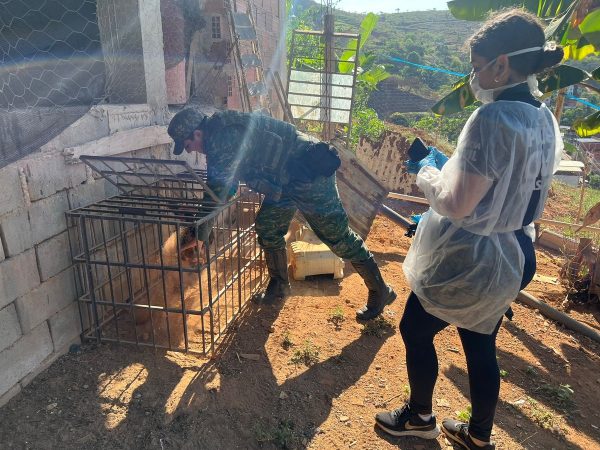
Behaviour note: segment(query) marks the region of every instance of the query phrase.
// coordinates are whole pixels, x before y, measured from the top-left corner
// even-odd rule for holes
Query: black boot
[[[287,253],[285,248],[277,250],[264,250],[265,258],[270,279],[265,291],[256,297],[260,303],[269,304],[283,299],[290,294],[290,288],[287,263]]]
[[[369,290],[367,304],[357,311],[356,316],[358,320],[369,320],[374,318],[381,314],[385,306],[396,300],[396,294],[390,286],[385,283],[376,262],[372,256],[366,260],[359,262],[352,262],[353,267],[363,279],[366,285]]]

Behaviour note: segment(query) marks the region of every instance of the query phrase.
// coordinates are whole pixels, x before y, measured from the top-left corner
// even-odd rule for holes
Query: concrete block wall
[[[81,163],[68,165],[62,152],[65,147],[78,145],[111,133],[109,114],[95,109],[73,126],[78,132],[68,129],[38,152],[0,169],[0,313],[0,407],[4,404],[72,345],[80,341],[81,328],[78,309],[75,276],[70,253],[65,212],[117,194],[116,187],[102,178],[97,178]],[[166,159],[170,157],[170,145],[160,145],[128,153],[124,148],[121,156],[149,157]],[[126,127],[120,120],[113,120],[120,132]],[[133,120],[130,128],[143,125]]]

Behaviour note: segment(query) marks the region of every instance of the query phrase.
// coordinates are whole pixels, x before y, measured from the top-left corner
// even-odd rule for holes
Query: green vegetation
[[[331,311],[328,321],[333,324],[336,329],[337,330],[341,329],[341,324],[344,322],[345,318],[344,311],[342,307],[338,305],[335,309]]]
[[[274,444],[277,448],[284,449],[291,449],[296,447],[297,439],[294,432],[294,425],[292,421],[288,420],[283,420],[275,427],[270,427],[260,423],[254,426],[254,431],[255,439],[259,444],[268,443]]]
[[[527,399],[531,417],[534,423],[545,429],[553,429],[555,422],[555,417],[553,413],[539,404],[537,401],[529,397]]]
[[[375,336],[381,338],[387,334],[392,333],[394,329],[393,325],[387,318],[382,315],[365,323],[363,329],[361,330],[362,334],[371,336]]]
[[[472,407],[469,405],[463,410],[455,412],[458,419],[459,420],[463,422],[467,422],[468,423],[471,417],[472,411]]]
[[[303,346],[295,351],[290,361],[293,364],[297,366],[304,365],[308,367],[315,364],[319,362],[319,347],[315,346],[310,340],[305,340]]]
[[[574,206],[575,212],[566,211],[565,215],[552,218],[555,220],[562,221],[570,223],[574,223],[576,219],[576,210],[579,204],[581,192],[580,188],[573,187],[557,181],[552,182],[552,192],[560,198],[567,198],[567,201],[562,203]],[[592,186],[591,177],[589,187],[585,189],[583,202],[582,215],[586,212],[593,206],[600,202],[600,189]],[[596,177],[594,180],[594,184],[598,181]]]
[[[286,350],[294,346],[294,343],[290,333],[289,330],[285,330],[283,334],[282,339],[282,347]]]
[[[574,406],[574,402],[572,397],[575,391],[567,384],[559,384],[558,386],[549,384],[544,384],[538,388],[538,391],[546,397],[557,406],[564,409],[569,409]]]

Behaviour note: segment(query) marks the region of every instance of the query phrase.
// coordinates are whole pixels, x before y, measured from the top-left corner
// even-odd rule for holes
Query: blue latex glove
[[[431,146],[429,146],[430,151],[430,155],[434,155],[435,165],[440,171],[442,168],[448,160],[449,158],[435,147]]]
[[[418,224],[420,221],[422,217],[422,215],[420,214],[414,214],[416,215],[411,215],[410,218],[415,224]]]
[[[405,163],[406,168],[408,173],[417,174],[423,167],[428,166],[436,167],[440,171],[449,158],[438,150],[438,149],[432,146],[427,146],[430,151],[428,155],[420,161],[416,161],[408,160]]]

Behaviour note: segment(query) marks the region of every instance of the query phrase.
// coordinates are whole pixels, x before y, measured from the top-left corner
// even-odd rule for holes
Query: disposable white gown
[[[541,191],[534,218],[540,218],[553,174],[559,164],[563,148],[558,125],[552,114],[544,104],[540,109],[522,102],[498,101],[480,107],[469,119],[459,137],[456,151],[441,170],[429,166],[421,169],[417,176],[417,185],[423,190],[432,208],[423,215],[402,268],[412,289],[416,294],[427,312],[451,324],[477,332],[490,334],[518,293],[523,275],[524,257],[513,231],[522,228],[525,214],[534,188]]]

